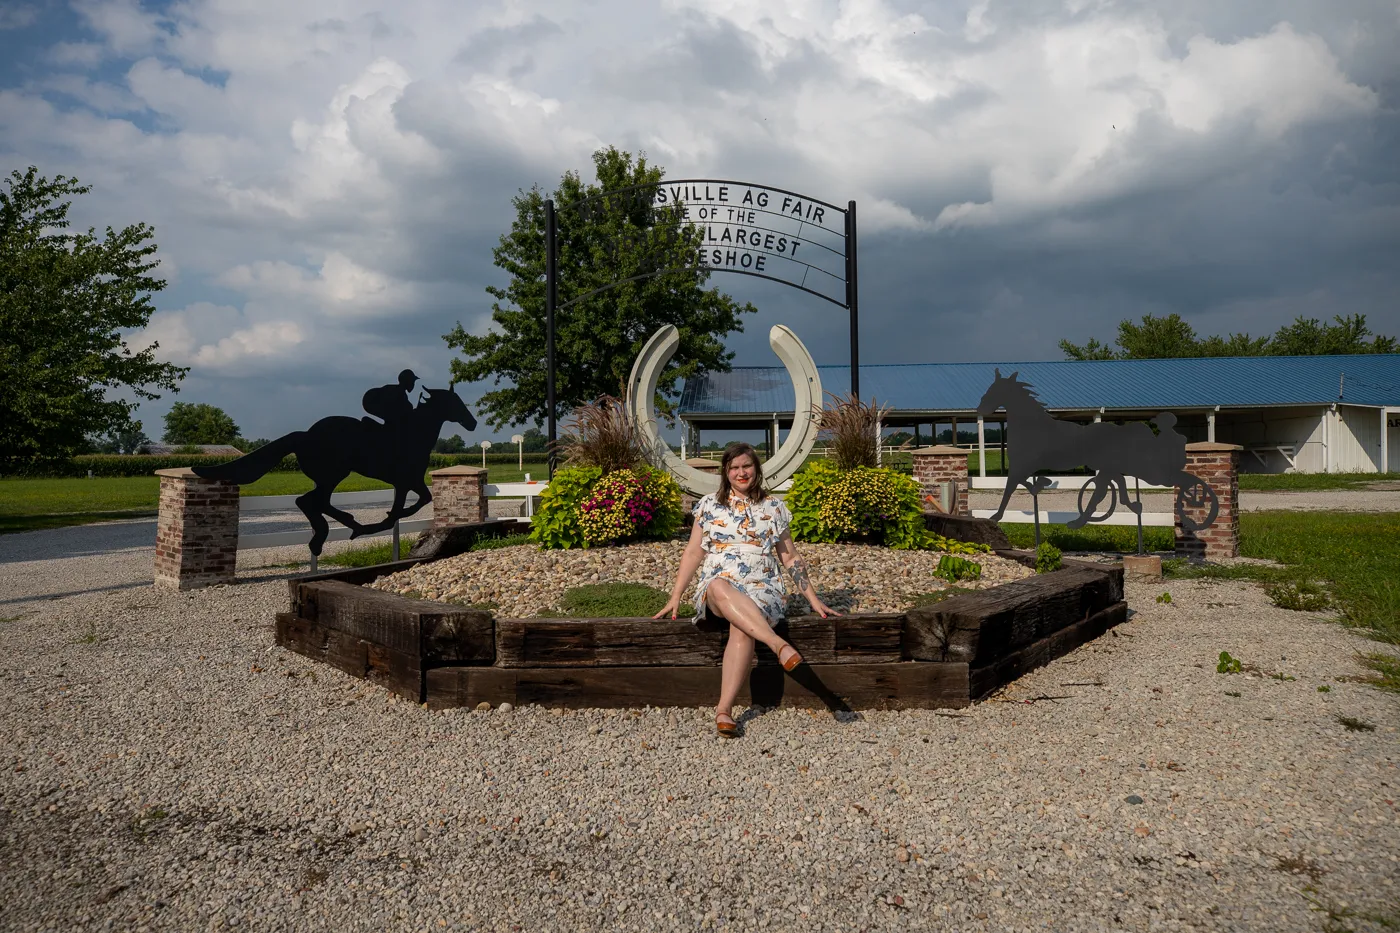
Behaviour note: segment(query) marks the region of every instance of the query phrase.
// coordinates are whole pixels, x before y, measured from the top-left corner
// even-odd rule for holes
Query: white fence
[[[525,498],[525,515],[515,520],[527,524],[533,515],[534,499],[548,485],[544,481],[488,484],[485,491],[488,498]],[[309,544],[313,532],[306,528],[297,531],[253,534],[239,533],[237,548],[241,550]],[[331,505],[346,510],[382,506],[387,510],[394,502],[394,489],[384,489],[360,492],[338,493],[331,496]],[[240,498],[240,514],[255,512],[280,512],[297,510],[298,495],[282,496],[248,496]],[[366,537],[393,535],[397,546],[399,534],[417,532],[427,528],[433,520],[425,518],[414,518],[398,522],[392,528],[361,536]],[[351,530],[343,525],[332,524],[327,541],[345,540],[351,538]]]
[[[525,503],[524,515],[514,520],[526,524],[532,521],[535,499],[549,484],[545,481],[487,484],[485,491],[488,498],[523,498]],[[237,546],[239,550],[308,544],[313,536],[309,528],[286,532],[239,534]],[[333,506],[346,510],[382,506],[387,510],[393,503],[394,489],[336,493],[330,498]],[[297,511],[296,495],[283,496],[249,496],[240,498],[240,513]],[[391,528],[363,536],[367,538],[392,534],[397,558],[399,535],[424,531],[432,522],[429,518],[414,518],[398,522]],[[1079,490],[1093,478],[1085,476],[1048,476],[1050,490]],[[1138,518],[1120,502],[1114,514],[1107,519],[1093,524],[1135,526]],[[1007,481],[1006,477],[971,477],[970,484],[973,490],[1002,491]],[[1142,525],[1153,527],[1174,526],[1174,513],[1146,513],[1142,514]],[[1040,510],[1039,519],[1042,523],[1064,524],[1076,517],[1078,512]],[[1008,523],[1033,523],[1036,515],[1030,510],[1009,510],[999,520]],[[327,541],[349,540],[352,531],[343,525],[332,524]],[[992,509],[973,509],[972,516],[990,519],[996,512]],[[1142,483],[1140,488],[1145,491],[1169,491],[1173,488]],[[791,479],[775,487],[776,493],[790,490]]]
[[[1093,480],[1093,476],[1044,476],[1049,482],[1046,490],[1065,491],[1078,491]],[[1091,523],[1098,525],[1122,525],[1137,526],[1137,516],[1120,501],[1113,514],[1104,520]],[[970,478],[971,490],[1003,492],[1008,481],[1007,477],[974,477]],[[1161,527],[1174,526],[1175,517],[1173,512],[1143,512],[1142,521],[1143,526]],[[1040,510],[1041,523],[1064,524],[1078,516],[1078,511],[1054,511]],[[999,521],[1010,523],[1033,523],[1036,519],[1033,510],[1008,510]],[[1174,487],[1142,483],[1131,477],[1126,477],[1129,491],[1170,492]],[[972,516],[980,518],[991,518],[995,513],[995,509],[973,509]]]

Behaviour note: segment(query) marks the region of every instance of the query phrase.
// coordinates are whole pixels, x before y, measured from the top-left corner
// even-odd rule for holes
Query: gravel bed
[[[685,542],[667,541],[580,550],[544,550],[531,544],[477,551],[416,567],[375,581],[371,586],[379,590],[469,605],[494,605],[502,617],[527,617],[556,609],[565,590],[582,585],[617,582],[645,584],[669,594],[674,584]],[[818,592],[829,606],[839,612],[900,612],[912,605],[915,597],[949,586],[933,574],[943,554],[929,551],[892,551],[881,546],[801,544],[798,552],[808,561]],[[981,579],[958,584],[966,588],[984,588],[1034,575],[1034,571],[1014,561],[987,554],[963,555],[983,566]],[[810,608],[800,595],[789,592],[788,614],[810,613]],[[695,585],[692,580],[682,600],[692,601]]]
[[[86,591],[112,557],[75,557],[45,562],[70,577],[57,598],[33,598],[16,579],[29,565],[0,537],[0,652],[0,899],[3,930],[335,931],[428,930],[1050,930],[1381,931],[1397,919],[1400,702],[1360,682],[1355,652],[1383,650],[1320,615],[1277,610],[1252,583],[1191,581],[1128,585],[1131,620],[968,710],[841,714],[746,709],[741,740],[717,740],[708,710],[667,708],[573,712],[538,709],[432,712],[272,644],[272,613],[286,608],[286,573],[269,568],[240,570],[240,584],[184,593],[155,589],[136,574],[118,590]],[[1214,672],[1221,649],[1254,668],[1238,675]],[[1375,727],[1352,732],[1341,716]]]

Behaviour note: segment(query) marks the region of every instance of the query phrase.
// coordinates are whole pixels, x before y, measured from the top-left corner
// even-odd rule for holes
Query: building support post
[[[1219,410],[1219,405],[1208,414],[1208,434],[1207,441],[1210,443],[1216,443],[1216,415]]]
[[[986,478],[986,457],[985,424],[984,417],[979,414],[977,420],[978,445],[979,451],[979,478]]]
[[[1389,473],[1388,418],[1391,409],[1382,407],[1380,411],[1380,457],[1379,470],[1383,473]]]

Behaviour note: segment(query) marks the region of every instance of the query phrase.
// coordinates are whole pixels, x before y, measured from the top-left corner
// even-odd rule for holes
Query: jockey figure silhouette
[[[406,393],[412,389],[419,378],[410,370],[406,369],[399,374],[398,383],[388,384],[370,389],[363,395],[362,404],[365,411],[381,419],[384,425],[393,431],[414,411],[413,406]],[[362,420],[368,424],[377,424],[371,419],[367,417]]]

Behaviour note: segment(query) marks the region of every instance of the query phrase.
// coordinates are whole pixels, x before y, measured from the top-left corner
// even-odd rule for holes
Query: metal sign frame
[[[551,198],[545,201],[546,283],[546,397],[549,442],[557,441],[555,367],[556,312],[620,285],[700,266],[708,272],[727,272],[775,281],[846,308],[850,317],[851,394],[859,397],[859,312],[857,248],[857,204],[851,199],[845,208],[798,192],[739,180],[701,178],[664,180],[605,191],[558,207]],[[607,209],[618,203],[653,208],[666,202],[667,189],[687,188],[687,194],[693,194],[696,186],[704,186],[705,197],[671,198],[669,206],[725,204],[728,189],[782,197],[784,210],[768,210],[768,203],[739,205],[747,212],[798,220],[800,232],[806,224],[815,224],[828,234],[841,238],[841,252],[821,243],[815,245],[843,257],[843,275],[795,259],[796,245],[789,256],[773,252],[768,248],[741,246],[745,252],[759,256],[773,255],[844,282],[844,302],[806,286],[806,273],[801,284],[765,273],[761,259],[754,268],[735,268],[703,262],[703,247],[690,265],[667,265],[594,289],[561,305],[558,300],[558,212],[572,210],[582,213]],[[826,210],[842,216],[843,224],[839,233],[824,226]],[[764,233],[788,234],[761,226],[774,221],[751,221],[746,225]],[[682,215],[673,223],[677,225],[697,223]],[[552,477],[555,458],[551,452],[549,469]],[[736,226],[732,222],[716,220],[719,226]],[[620,238],[614,237],[612,245],[620,245]],[[716,197],[709,197],[713,186]],[[703,219],[698,225],[708,227]]]

